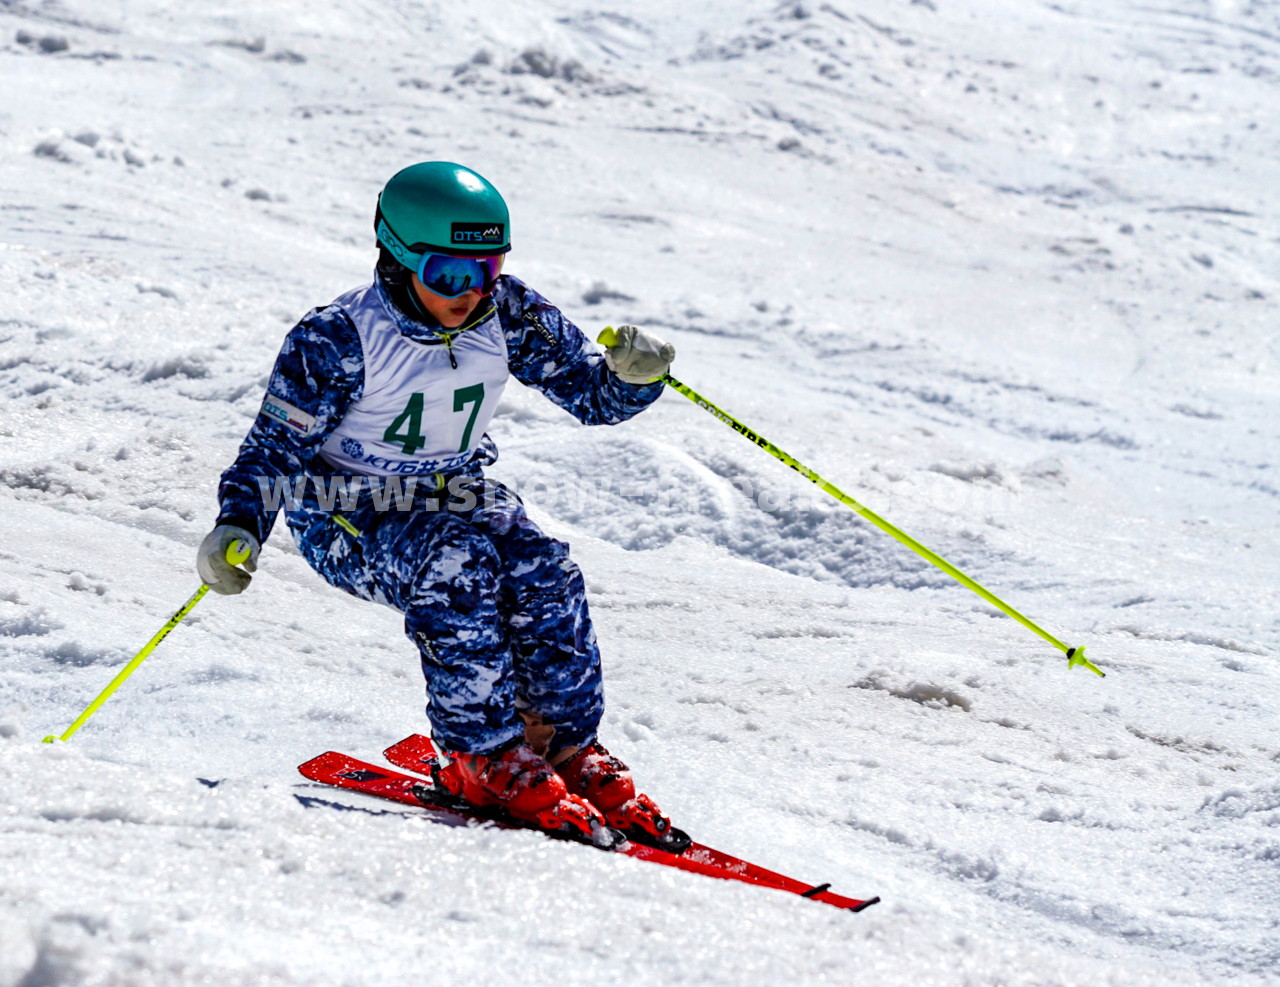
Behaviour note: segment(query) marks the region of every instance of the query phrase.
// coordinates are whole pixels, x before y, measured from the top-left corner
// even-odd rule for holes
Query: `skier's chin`
[[[482,300],[480,292],[474,289],[459,296],[451,298],[437,294],[427,289],[415,275],[412,280],[412,288],[420,304],[442,328],[452,330],[461,327],[477,308]]]

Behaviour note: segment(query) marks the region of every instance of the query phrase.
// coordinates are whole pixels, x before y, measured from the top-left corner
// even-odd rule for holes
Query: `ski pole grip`
[[[249,544],[243,540],[237,540],[228,547],[225,554],[226,561],[233,566],[237,566],[248,560],[252,553]]]
[[[597,338],[597,342],[609,348],[615,345],[617,340],[617,335],[615,330],[610,326],[606,326],[599,334]]]

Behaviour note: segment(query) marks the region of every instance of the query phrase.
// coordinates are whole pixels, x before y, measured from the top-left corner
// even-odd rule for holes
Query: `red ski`
[[[327,752],[298,767],[301,773],[313,781],[423,808],[461,818],[485,821],[509,828],[526,828],[497,810],[461,806],[436,789],[429,778],[415,777],[364,762],[336,752]],[[814,886],[766,869],[697,843],[680,855],[627,841],[615,852],[711,877],[727,879],[789,892],[843,909],[857,911],[877,902],[878,898],[859,900],[831,893],[827,884]],[[429,776],[432,764],[438,756],[428,737],[415,735],[387,749],[386,758],[399,766]]]

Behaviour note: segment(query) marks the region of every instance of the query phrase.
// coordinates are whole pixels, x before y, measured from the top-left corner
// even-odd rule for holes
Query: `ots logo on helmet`
[[[505,240],[505,224],[499,223],[474,223],[454,222],[451,227],[451,243],[456,244],[463,244],[483,246],[502,246]]]

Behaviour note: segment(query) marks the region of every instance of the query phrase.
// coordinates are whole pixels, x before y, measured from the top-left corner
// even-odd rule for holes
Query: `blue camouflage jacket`
[[[219,489],[219,524],[236,524],[266,541],[279,512],[264,501],[262,479],[330,474],[334,470],[318,453],[322,444],[361,395],[365,377],[362,344],[354,322],[339,305],[313,309],[288,333],[274,366],[267,390],[314,420],[304,435],[268,414],[259,413],[242,444],[235,462],[223,473]],[[505,274],[467,324],[474,325],[495,313],[506,340],[509,372],[520,382],[537,389],[584,424],[615,424],[630,418],[655,401],[662,392],[662,383],[638,386],[625,383],[608,370],[603,357],[580,330],[551,303],[517,279]],[[411,318],[393,304],[380,275],[374,283],[392,309],[399,332],[420,343],[441,343],[447,333],[439,327]],[[460,472],[475,475],[498,456],[495,444],[486,434]]]

